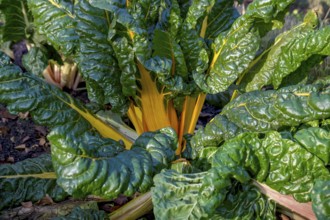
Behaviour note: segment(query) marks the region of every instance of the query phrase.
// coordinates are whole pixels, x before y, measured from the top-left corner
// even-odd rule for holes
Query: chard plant
[[[39,34],[66,59],[73,60],[86,83],[90,103],[85,105],[59,89],[46,83],[41,76],[42,68],[30,68],[30,73],[24,72],[4,54],[0,56],[0,102],[6,104],[9,110],[16,113],[29,111],[36,122],[49,128],[50,132],[47,137],[51,144],[51,158],[47,155],[14,164],[0,166],[0,209],[16,205],[25,200],[37,201],[47,194],[55,201],[61,201],[69,195],[79,199],[91,196],[109,200],[122,195],[130,196],[138,192],[144,194],[134,199],[109,216],[114,219],[135,219],[152,210],[157,219],[275,219],[276,204],[286,207],[292,212],[310,218],[326,219],[330,216],[329,193],[330,176],[328,167],[330,156],[330,89],[327,78],[311,84],[305,84],[310,69],[330,54],[330,26],[320,26],[315,12],[308,12],[302,23],[281,34],[267,47],[262,47],[262,39],[271,29],[281,28],[285,14],[293,0],[256,0],[248,6],[245,14],[240,16],[231,0],[76,0],[27,0],[27,6],[33,17],[33,24]],[[230,87],[235,90],[230,99],[219,114],[204,127],[195,132],[196,124],[207,94],[224,94]],[[34,66],[41,59],[29,53],[28,65]],[[125,125],[123,117],[129,118],[131,126]],[[284,195],[289,195],[290,204],[284,201]],[[110,103],[111,111],[107,110]]]

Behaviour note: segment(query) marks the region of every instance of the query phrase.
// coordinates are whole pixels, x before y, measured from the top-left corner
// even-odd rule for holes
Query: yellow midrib
[[[147,127],[148,131],[154,131],[162,128],[171,126],[171,124],[166,111],[164,103],[164,94],[160,93],[157,88],[156,83],[151,79],[150,72],[145,69],[141,63],[138,63],[138,66],[141,77],[141,83],[142,87],[141,92],[141,100],[143,119],[143,123],[145,123]]]
[[[22,174],[10,175],[0,176],[0,179],[9,179],[24,178],[28,178],[32,177],[32,178],[49,179],[55,179],[57,178],[55,172],[43,172],[45,173],[33,174]]]
[[[129,149],[133,143],[121,134],[119,132],[108,125],[104,123],[104,122],[97,118],[93,115],[80,109],[72,103],[67,103],[70,107],[76,111],[94,127],[102,136],[106,138],[110,138],[116,141],[122,140],[124,143],[126,148]]]

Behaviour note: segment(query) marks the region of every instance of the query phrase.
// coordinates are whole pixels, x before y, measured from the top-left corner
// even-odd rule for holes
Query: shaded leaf
[[[280,1],[253,1],[249,6],[245,14],[240,17],[234,22],[229,31],[216,37],[212,45],[212,57],[209,68],[207,73],[195,71],[193,76],[197,84],[204,92],[211,93],[216,93],[224,91],[242,74],[249,64],[254,58],[259,47],[260,41],[260,30],[268,26],[273,26],[272,21],[278,17],[281,11],[282,13],[293,0],[287,1],[284,0]]]
[[[89,95],[89,98],[100,105],[111,103],[113,112],[119,112],[123,114],[127,111],[128,105],[128,101],[124,94],[126,90],[122,91],[123,87],[125,89],[129,82],[127,82],[128,78],[124,77],[125,71],[121,72],[116,59],[114,56],[114,51],[107,39],[109,27],[107,19],[107,15],[105,11],[93,7],[85,0],[83,0],[76,3],[75,7],[76,19],[76,32],[79,37],[79,54],[77,55],[77,59],[82,75],[86,81]],[[120,84],[123,82],[124,87]],[[123,80],[119,80],[122,76]]]
[[[33,34],[33,30],[30,23],[32,19],[32,17],[29,13],[27,6],[26,1],[20,1],[2,0],[0,4],[0,10],[4,16],[5,21],[3,26],[1,25],[2,36],[2,40],[5,41],[18,42],[25,39],[29,38]]]
[[[66,56],[70,57],[74,55],[76,51],[78,37],[75,31],[75,25],[74,17],[73,6],[72,2],[66,1],[61,1],[60,3],[56,0],[28,0],[28,6],[31,11],[34,18],[34,22],[37,29],[40,34],[45,35],[48,42],[56,49],[61,52]]]
[[[24,55],[22,59],[22,63],[25,69],[29,72],[37,76],[42,76],[43,71],[45,70],[48,65],[48,60],[45,52],[40,48],[36,47],[32,47],[28,53]]]
[[[23,161],[12,164],[2,164],[0,167],[0,189],[1,187],[0,196],[1,196],[0,209],[3,209],[4,207],[20,205],[19,204],[24,201],[31,201],[35,202],[43,198],[47,194],[55,201],[60,201],[66,198],[67,194],[56,182],[56,176],[54,172],[50,155],[45,154],[35,158],[27,159]]]
[[[77,207],[73,209],[72,212],[67,215],[62,217],[56,217],[51,219],[54,220],[73,220],[77,219],[86,220],[100,220],[109,219],[104,211],[97,210],[93,209],[83,209],[79,207]]]
[[[306,129],[300,130],[294,135],[295,140],[298,142],[310,152],[321,159],[324,163],[326,165],[328,165],[330,161],[330,132],[324,129],[320,128],[316,128],[311,127]]]
[[[125,150],[117,143],[110,139],[101,138],[97,134],[87,131],[71,130],[73,126],[69,124],[55,129],[47,136],[52,145],[52,156],[55,169],[58,176],[58,184],[62,186],[68,193],[76,197],[83,197],[91,194],[105,198],[112,199],[122,194],[130,196],[137,191],[142,192],[146,192],[152,185],[152,176],[163,168],[168,167],[174,158],[177,139],[175,132],[171,129],[165,128],[157,132],[142,134],[135,142],[130,150]]]
[[[330,215],[330,180],[328,179],[326,180],[317,180],[315,184],[313,190],[311,194],[313,205],[313,210],[316,215],[318,219],[327,219]]]
[[[225,116],[233,123],[239,127],[251,131],[265,131],[282,129],[286,126],[298,126],[299,124],[314,120],[324,119],[330,117],[330,111],[328,103],[330,98],[329,88],[319,84],[317,85],[301,85],[286,87],[280,89],[276,91],[272,90],[264,91],[255,91],[243,94],[225,106],[221,114]]]

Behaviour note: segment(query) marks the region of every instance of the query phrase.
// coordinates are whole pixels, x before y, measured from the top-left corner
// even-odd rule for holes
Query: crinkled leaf
[[[6,0],[2,0],[0,4],[0,10],[4,16],[5,21],[3,25],[1,25],[2,39],[4,41],[18,42],[29,37],[33,34],[33,30],[30,24],[32,17],[29,13],[27,6],[26,1],[18,1]]]
[[[16,113],[29,111],[36,122],[43,125],[53,128],[70,122],[73,123],[77,126],[73,129],[81,130],[89,130],[96,129],[103,137],[110,137],[118,141],[123,140],[128,148],[132,144],[125,137],[113,128],[99,119],[79,102],[75,100],[69,95],[59,90],[59,89],[44,82],[40,78],[27,73],[22,73],[21,69],[14,65],[4,63],[4,67],[0,67],[0,102],[6,103],[9,110]]]
[[[315,127],[311,127],[311,128],[300,130],[294,135],[295,140],[298,142],[310,152],[321,159],[324,163],[326,165],[328,165],[330,160],[330,132],[324,129]]]
[[[239,134],[243,132],[244,130],[237,126],[236,124],[229,121],[227,117],[222,115],[216,115],[204,128],[200,128],[192,138],[190,143],[194,151],[193,152],[198,154],[193,154],[193,158],[198,157],[200,153],[199,152],[208,147],[217,147],[225,140],[227,140],[234,137]]]
[[[152,184],[152,176],[161,169],[168,166],[174,158],[178,140],[175,132],[169,128],[165,128],[153,133],[145,133],[136,141],[131,150],[125,150],[121,144],[111,139],[102,138],[101,135],[112,138],[115,134],[113,130],[91,114],[87,109],[64,93],[60,92],[58,89],[43,82],[39,79],[30,75],[22,73],[18,67],[11,65],[6,65],[0,69],[0,101],[8,104],[8,108],[13,111],[29,111],[37,122],[49,126],[52,130],[48,137],[52,145],[52,154],[55,171],[59,177],[57,181],[67,193],[80,197],[91,194],[109,198],[113,198],[121,194],[131,195],[137,191],[145,192]],[[94,129],[98,129],[99,133]]]
[[[229,206],[238,198],[250,198],[248,196],[238,193],[236,198],[227,193],[232,189],[234,179],[242,183],[246,183],[254,178],[265,183],[274,189],[284,194],[292,194],[296,200],[303,202],[310,201],[310,193],[316,179],[325,179],[330,177],[329,171],[321,160],[309,152],[303,147],[297,143],[291,140],[282,138],[280,133],[274,131],[261,135],[258,133],[244,133],[226,141],[217,151],[212,158],[212,168],[206,172],[193,174],[179,174],[174,171],[169,170],[155,176],[154,181],[156,186],[152,189],[154,206],[154,212],[157,218],[163,218],[168,219],[176,217],[188,219],[192,219],[209,218],[213,216],[217,207],[220,207],[222,214],[228,217],[235,212],[243,216],[258,215],[271,216],[271,210],[263,212],[257,207],[264,208],[265,200],[254,200],[250,207],[252,211],[248,213],[242,211],[239,206],[241,203],[235,203],[234,207]],[[260,197],[253,195],[253,189],[248,191],[251,195],[251,199]],[[239,199],[243,203],[252,201]],[[176,216],[179,212],[180,216]]]
[[[225,116],[233,123],[239,127],[251,131],[262,131],[277,130],[287,126],[298,126],[299,124],[314,120],[324,119],[330,116],[329,102],[330,100],[330,89],[319,84],[317,85],[301,85],[286,87],[280,89],[276,91],[272,90],[264,91],[255,91],[243,94],[225,106],[221,114]]]
[[[152,70],[157,74],[159,82],[166,86],[167,90],[178,93],[185,93],[189,94],[193,87],[187,84],[188,78],[188,72],[186,64],[182,50],[180,46],[173,38],[168,32],[163,31],[159,30],[155,30],[153,41],[153,59],[147,67]],[[153,67],[153,65],[161,62],[159,59],[163,60],[169,63],[168,67],[162,68]]]
[[[215,210],[223,199],[225,198],[225,194],[231,185],[230,180],[222,178],[213,172],[208,173],[208,172],[189,174],[180,174],[173,170],[166,170],[155,176],[154,181],[155,186],[152,190],[152,197],[154,208],[154,214],[157,219],[198,219],[211,217]]]
[[[72,212],[65,216],[52,218],[52,220],[74,220],[78,219],[85,220],[102,220],[109,219],[104,211],[97,210],[93,209],[83,209],[79,207],[77,207],[73,209]]]
[[[329,179],[327,180],[317,180],[314,186],[313,190],[311,194],[312,200],[313,210],[318,219],[325,219],[329,218],[330,214],[330,181]]]
[[[77,46],[78,36],[75,31],[75,25],[73,7],[73,3],[70,1],[48,0],[28,0],[28,6],[32,13],[34,20],[35,25],[38,29],[39,33],[46,36],[48,42],[55,48],[60,51],[66,56],[71,57],[75,54]]]
[[[307,61],[302,62],[299,68],[282,79],[282,81],[279,87],[280,88],[292,85],[305,84],[309,83],[310,81],[314,81],[314,80],[311,76],[313,75],[309,74],[313,71],[313,67],[317,66],[319,64],[324,60],[325,56],[319,55],[313,55],[306,60]],[[327,83],[322,83],[325,84]]]
[[[45,70],[48,65],[48,60],[45,52],[40,48],[36,47],[32,47],[27,54],[24,55],[22,59],[22,63],[24,67],[28,72],[32,73],[37,76],[42,76],[43,71]]]
[[[209,7],[213,7],[214,1],[210,0],[204,0],[202,1],[192,1],[191,6],[190,6],[186,17],[182,25],[179,33],[180,45],[182,49],[185,59],[187,66],[188,72],[191,73],[196,72],[197,74],[201,74],[205,72],[208,66],[209,59],[206,45],[204,41],[200,36],[200,33],[196,29],[198,19],[203,18],[205,14]]]
[[[264,182],[272,188],[284,194],[292,194],[297,201],[302,202],[310,201],[310,192],[316,179],[323,178],[327,178],[330,176],[329,172],[322,161],[317,157],[309,152],[303,147],[297,143],[287,139],[283,139],[278,132],[267,132],[264,138],[260,137],[258,133],[245,133],[227,141],[218,151],[213,158],[213,167],[226,172],[233,172],[235,169],[234,175],[240,182],[250,177],[255,178],[259,181]]]
[[[205,38],[208,39],[213,39],[217,37],[221,33],[222,33],[230,28],[234,21],[239,17],[239,13],[238,12],[234,6],[234,1],[232,0],[216,0],[208,16],[206,31]]]
[[[179,4],[177,0],[168,1],[164,0],[162,0],[160,4],[159,17],[159,19],[156,26],[156,30],[159,29],[168,32],[174,40],[177,36],[179,31],[183,20],[180,15],[180,13],[182,9]]]
[[[256,71],[249,72],[247,77],[249,82],[247,83],[246,90],[249,91],[261,89],[262,86],[271,84],[275,86],[276,88],[280,85],[283,78],[288,75],[299,67],[302,60],[297,59],[298,54],[302,56],[301,52],[305,53],[304,61],[305,59],[306,61],[308,57],[316,53],[311,53],[311,51],[306,50],[307,48],[311,49],[315,51],[315,48],[311,48],[306,44],[313,41],[311,38],[315,35],[317,35],[318,31],[313,31],[317,26],[318,20],[317,16],[315,12],[309,12],[305,17],[304,22],[281,34],[275,39],[274,45],[267,49],[268,53],[264,55],[267,59],[262,59],[261,62],[262,67]],[[304,47],[304,49],[301,48],[300,50],[296,52],[292,51],[293,47]],[[325,38],[323,44],[327,43],[327,38]],[[298,62],[300,63],[295,64],[291,61]],[[286,64],[282,63],[286,61]],[[283,68],[284,65],[287,68]],[[288,53],[290,54],[288,57]],[[282,58],[287,57],[284,59]]]
[[[215,38],[212,47],[213,56],[207,73],[194,71],[193,76],[198,86],[204,91],[208,93],[217,93],[226,90],[244,71],[255,56],[260,44],[260,33],[259,29],[265,28],[265,25],[272,26],[272,21],[277,18],[280,12],[286,9],[293,0],[286,0],[274,1],[253,1],[249,6],[245,14],[237,19],[226,34],[221,34]]]
[[[73,125],[69,124],[55,129],[47,136],[52,145],[52,156],[55,170],[58,176],[58,184],[62,186],[68,193],[76,197],[83,197],[91,194],[105,198],[115,198],[121,194],[129,196],[137,191],[142,192],[146,192],[152,185],[152,176],[163,168],[168,167],[174,158],[177,139],[175,132],[171,129],[165,128],[157,132],[142,134],[135,142],[130,150],[125,150],[117,143],[110,139],[105,139],[100,137],[96,134],[88,131],[71,130]]]
[[[226,198],[222,204],[217,209],[215,215],[211,219],[223,220],[236,219],[260,219],[275,220],[275,210],[276,206],[274,202],[270,200],[264,195],[261,193],[257,187],[250,184],[243,184],[235,183],[235,185],[228,193]]]
[[[45,154],[36,158],[32,158],[13,164],[2,164],[0,167],[0,189],[1,187],[0,196],[1,197],[0,204],[0,210],[5,207],[18,205],[22,202],[27,201],[35,202],[45,197],[47,193],[54,201],[60,201],[64,199],[68,195],[61,187],[56,184],[56,176],[54,172],[50,155]]]
[[[128,106],[128,99],[124,96],[128,84],[132,84],[132,80],[128,81],[127,75],[123,69],[121,71],[117,63],[117,58],[120,62],[120,57],[114,57],[114,51],[107,40],[109,27],[107,19],[107,15],[105,11],[93,7],[85,0],[83,0],[76,3],[75,7],[76,19],[77,23],[76,28],[76,32],[79,37],[79,42],[80,50],[77,58],[81,72],[81,73],[86,81],[90,99],[95,102],[101,105],[111,103],[113,111],[118,112],[122,114],[126,113]],[[121,81],[122,81],[124,90],[122,91]],[[135,84],[134,77],[133,79],[133,84]]]

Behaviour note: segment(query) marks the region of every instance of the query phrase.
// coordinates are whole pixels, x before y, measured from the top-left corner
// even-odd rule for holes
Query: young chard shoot
[[[0,196],[8,198],[0,203],[0,208],[16,205],[25,200],[36,201],[47,194],[59,200],[63,199],[67,194],[76,197],[96,196],[106,199],[113,199],[122,194],[130,196],[137,192],[146,193],[111,214],[112,218],[136,219],[153,208],[156,219],[275,219],[276,204],[260,191],[261,183],[271,187],[275,192],[293,196],[300,203],[313,202],[314,218],[324,219],[330,215],[329,202],[323,192],[328,194],[330,142],[329,120],[330,116],[330,90],[326,79],[319,83],[305,85],[304,80],[308,75],[308,69],[321,61],[330,54],[330,26],[319,27],[316,12],[308,12],[302,23],[279,35],[268,48],[261,47],[262,38],[271,30],[282,27],[285,14],[293,0],[256,0],[248,6],[245,14],[240,16],[231,0],[125,0],[85,0],[69,1],[47,0],[27,0],[27,5],[33,16],[33,23],[39,34],[66,59],[73,60],[77,65],[87,87],[90,102],[87,107],[59,89],[46,83],[38,74],[29,74],[14,65],[6,55],[1,54],[0,71],[0,102],[5,103],[12,112],[29,111],[36,122],[49,127],[51,131],[48,136],[51,146],[52,167],[32,166],[27,169],[21,168],[26,164],[0,165]],[[213,120],[194,134],[197,121],[207,94],[226,92],[233,85],[235,90],[231,100]],[[31,194],[20,193],[19,199],[6,196],[13,192],[22,181],[22,189],[32,184],[47,183],[45,187],[29,189]],[[120,117],[128,117],[134,130],[122,122]],[[263,90],[263,86],[273,86],[272,90]],[[54,184],[54,178],[57,185],[51,189],[47,184]],[[111,111],[105,109],[110,103]],[[287,77],[293,77],[289,84]]]

